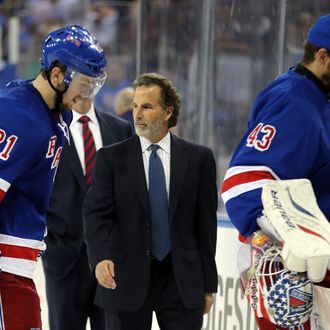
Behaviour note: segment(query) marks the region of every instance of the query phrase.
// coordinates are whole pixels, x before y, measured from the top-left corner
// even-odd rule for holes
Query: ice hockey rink
[[[46,296],[45,285],[45,279],[42,264],[43,263],[39,260],[37,264],[37,266],[34,279],[36,287],[40,297],[41,306],[41,310],[42,322],[43,330],[49,330],[48,315],[48,308]],[[87,325],[86,330],[90,330],[90,327],[88,323]]]
[[[49,330],[48,319],[47,315],[48,313],[48,309],[46,297],[45,286],[45,280],[41,261],[37,262],[37,267],[34,280],[40,297],[41,303],[42,315],[42,319],[43,329],[47,330],[48,328]]]

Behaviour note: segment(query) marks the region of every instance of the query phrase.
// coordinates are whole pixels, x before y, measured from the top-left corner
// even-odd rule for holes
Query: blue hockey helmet
[[[98,81],[97,85],[103,85],[106,75],[105,71],[106,63],[106,59],[104,51],[93,35],[84,28],[78,25],[72,25],[54,31],[48,34],[42,45],[42,54],[41,65],[44,70],[49,70],[54,61],[58,61],[67,67],[64,80],[67,87],[69,85],[75,74],[80,74],[97,79]]]

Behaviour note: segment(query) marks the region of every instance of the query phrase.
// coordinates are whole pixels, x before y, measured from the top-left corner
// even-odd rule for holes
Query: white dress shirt
[[[70,129],[72,136],[79,158],[84,175],[85,175],[84,143],[83,141],[82,124],[78,120],[83,116],[88,116],[90,120],[88,123],[90,129],[93,135],[96,148],[96,150],[100,149],[103,145],[103,143],[99,124],[94,108],[93,103],[91,107],[87,113],[83,115],[77,112],[72,109],[73,117],[72,121],[70,125]]]
[[[170,176],[170,167],[171,145],[171,136],[169,131],[163,139],[156,143],[159,147],[157,153],[162,162],[164,170],[166,184],[167,196],[169,201]],[[149,160],[151,152],[150,146],[152,143],[147,139],[141,136],[140,135],[140,140],[143,160],[147,187],[149,190]]]

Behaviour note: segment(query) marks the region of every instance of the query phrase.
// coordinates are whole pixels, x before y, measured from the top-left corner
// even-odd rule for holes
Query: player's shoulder
[[[254,103],[252,119],[276,119],[281,120],[282,115],[287,119],[291,117],[295,121],[305,122],[307,120],[311,120],[315,117],[315,113],[312,109],[319,111],[318,109],[327,105],[326,100],[321,91],[317,88],[315,84],[308,79],[304,78],[300,75],[289,72],[278,77],[265,89],[258,95]]]
[[[317,85],[312,80],[305,77],[291,70],[287,70],[289,71],[281,75],[277,78],[270,84],[270,88],[266,89],[266,95],[268,91],[269,92],[276,95],[276,94],[285,101],[289,101],[295,103],[299,103],[303,104],[308,103],[315,103],[316,100],[322,100],[324,104],[325,98],[323,93]]]
[[[4,100],[19,100],[23,101],[29,98],[32,91],[31,81],[25,80],[16,80],[9,82],[4,88],[0,89],[0,98]]]
[[[37,111],[37,107],[45,107],[44,102],[40,101],[42,99],[34,95],[26,81],[15,81],[8,84],[5,88],[0,91],[0,128],[6,132],[6,134],[13,134],[19,136],[28,138],[28,140],[32,139],[36,140],[40,139],[40,134],[45,131],[40,128],[42,119],[39,112]]]
[[[301,83],[298,77],[289,75],[288,73],[279,76],[272,81],[264,90],[260,92],[256,99],[256,102],[263,103],[268,104],[266,103],[270,103],[273,105],[279,103],[284,104],[289,102],[287,101],[293,102],[298,101],[295,97],[299,90],[303,88]]]
[[[35,91],[34,93],[33,88],[29,83],[29,81],[20,80],[16,80],[7,84],[4,88],[0,90],[0,114],[2,118],[11,117],[18,119],[20,117],[26,117],[26,119],[31,118],[33,111],[28,111],[28,109],[35,107],[37,102],[41,98],[36,98]]]

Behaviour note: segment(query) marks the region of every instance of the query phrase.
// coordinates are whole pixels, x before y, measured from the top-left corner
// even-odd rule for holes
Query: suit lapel
[[[172,221],[177,204],[180,194],[186,171],[188,163],[188,156],[186,150],[186,143],[182,140],[171,134],[171,144],[170,179],[170,183],[169,206],[169,221]]]
[[[125,146],[124,161],[127,171],[129,177],[141,203],[146,212],[149,218],[149,207],[147,187],[146,183],[144,167],[140,142],[138,136],[134,136]]]
[[[96,110],[95,110],[99,123],[101,133],[103,145],[104,146],[111,144],[115,142],[115,139],[112,132],[110,125],[105,118],[105,117],[100,111]]]
[[[86,190],[86,185],[81,165],[80,161],[74,142],[73,138],[70,131],[69,130],[70,140],[70,145],[66,143],[66,144],[63,149],[63,158],[65,157],[74,175],[81,186],[83,190]]]

